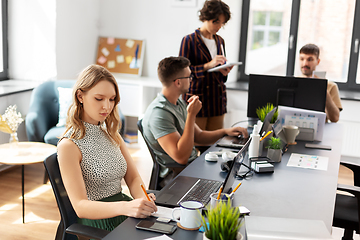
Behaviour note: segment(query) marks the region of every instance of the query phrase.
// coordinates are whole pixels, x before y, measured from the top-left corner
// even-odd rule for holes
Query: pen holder
[[[214,193],[210,195],[211,200],[210,203],[211,208],[215,207],[219,202],[228,203],[226,202],[231,201],[231,206],[233,206],[233,203],[234,195],[231,196],[231,198],[229,198],[230,195],[226,193],[221,193],[220,197],[218,198],[220,199],[217,199],[218,193]]]

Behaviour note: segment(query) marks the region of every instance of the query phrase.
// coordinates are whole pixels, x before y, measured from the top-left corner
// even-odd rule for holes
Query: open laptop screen
[[[224,182],[223,191],[225,193],[230,193],[232,186],[235,180],[237,174],[244,160],[250,143],[252,138],[249,138],[248,140],[243,147],[242,147],[234,158],[234,159],[230,168],[230,172],[228,173],[226,178]]]

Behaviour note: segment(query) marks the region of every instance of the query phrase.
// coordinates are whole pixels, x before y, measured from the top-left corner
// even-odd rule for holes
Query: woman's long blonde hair
[[[73,88],[72,96],[73,100],[68,112],[66,123],[66,130],[64,134],[72,128],[74,130],[69,138],[78,139],[82,139],[85,135],[85,127],[81,119],[84,109],[81,104],[77,97],[78,90],[81,90],[82,92],[86,92],[93,88],[96,84],[103,80],[111,82],[114,86],[116,94],[114,101],[115,101],[114,108],[105,120],[106,128],[106,132],[111,139],[119,146],[121,142],[121,138],[119,132],[119,128],[121,127],[121,123],[119,115],[117,106],[120,100],[119,89],[116,81],[114,77],[107,69],[103,67],[98,65],[92,64],[87,67],[80,73],[76,82]]]

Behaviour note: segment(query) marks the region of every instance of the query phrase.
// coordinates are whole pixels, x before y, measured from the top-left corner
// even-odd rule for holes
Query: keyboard
[[[205,206],[209,203],[210,199],[210,195],[218,190],[222,184],[222,182],[211,180],[203,179],[199,179],[188,192],[189,193],[185,194],[183,198],[179,200],[178,205],[179,203],[180,202],[193,200],[191,201],[197,201],[201,202]]]

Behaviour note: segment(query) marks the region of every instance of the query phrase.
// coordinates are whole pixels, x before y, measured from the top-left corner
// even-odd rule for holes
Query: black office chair
[[[353,231],[355,231],[358,235],[360,231],[360,225],[359,221],[360,217],[360,171],[360,165],[353,163],[342,161],[341,160],[340,164],[347,167],[353,171],[354,175],[354,186],[339,184],[338,185],[337,189],[343,191],[353,194],[355,196],[351,196],[340,194],[336,194],[336,198],[335,205],[333,221],[333,227],[344,228],[344,234],[342,238],[344,240],[353,240]]]
[[[158,161],[156,160],[157,158],[153,150],[145,138],[143,134],[142,119],[139,119],[137,123],[138,128],[147,146],[152,158],[153,162],[153,167],[149,185],[148,189],[153,190],[161,190],[160,181],[161,183],[162,178],[159,176],[160,172],[160,165]],[[176,163],[171,163],[169,164],[163,165],[163,166],[171,169],[172,171],[179,172],[187,166]]]
[[[44,165],[49,177],[61,216],[61,220],[57,229],[55,240],[75,240],[102,239],[110,232],[105,230],[89,226],[84,225],[77,223],[77,216],[72,206],[65,189],[63,183],[61,176],[56,153],[54,153],[44,160]]]

